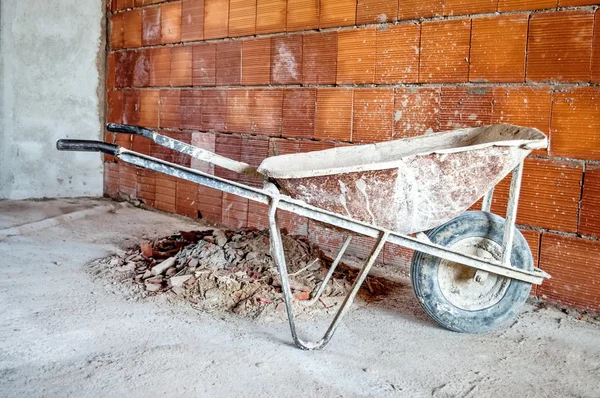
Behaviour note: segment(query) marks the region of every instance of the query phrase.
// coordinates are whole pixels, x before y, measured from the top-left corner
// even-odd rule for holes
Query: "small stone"
[[[167,259],[153,267],[151,271],[153,275],[158,275],[163,273],[168,269],[175,264],[175,257],[172,257]]]
[[[177,273],[177,269],[175,267],[171,267],[166,271],[165,275],[168,277],[175,275]]]
[[[194,258],[193,258],[189,261],[188,266],[190,268],[197,268],[199,263],[198,259]]]
[[[145,286],[147,291],[151,292],[155,292],[161,289],[161,286],[157,284],[150,283],[146,283]]]
[[[185,291],[186,290],[181,287],[180,287],[175,286],[171,288],[172,292],[178,295],[183,295]]]
[[[296,300],[302,301],[309,300],[310,298],[310,293],[308,292],[302,291],[293,295]]]
[[[213,235],[215,239],[217,245],[221,247],[225,246],[226,242],[227,244],[228,239],[223,231],[217,230],[216,229],[213,233]]]
[[[153,276],[152,272],[150,270],[147,270],[143,275],[142,279],[147,279]]]
[[[180,287],[193,276],[189,275],[183,275],[185,276],[180,276],[172,277],[168,280],[169,286],[174,287]]]

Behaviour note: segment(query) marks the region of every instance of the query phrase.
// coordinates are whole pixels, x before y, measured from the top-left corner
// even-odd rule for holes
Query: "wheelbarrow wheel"
[[[515,317],[518,311],[530,294],[531,284],[521,281],[488,273],[478,272],[476,269],[416,251],[411,264],[411,277],[414,291],[422,307],[437,323],[446,328],[457,332],[472,333],[483,333],[496,329]],[[474,255],[488,259],[500,259],[504,219],[496,215],[480,211],[468,211],[445,224],[429,231],[427,235],[432,242],[455,250],[464,254]],[[527,270],[534,270],[532,254],[526,241],[520,232],[516,229],[511,256],[511,266]]]

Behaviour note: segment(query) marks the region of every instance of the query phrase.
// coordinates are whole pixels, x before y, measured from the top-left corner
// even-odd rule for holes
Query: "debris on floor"
[[[100,271],[118,275],[121,280],[137,285],[142,296],[161,294],[169,294],[188,301],[198,310],[232,312],[247,317],[269,319],[284,318],[285,312],[280,280],[276,267],[270,255],[269,232],[252,229],[237,231],[210,230],[182,232],[150,242],[144,242],[122,255],[100,260],[96,264]],[[313,315],[334,313],[349,290],[357,274],[357,269],[340,264],[321,297],[313,303],[312,299],[324,278],[332,260],[303,236],[290,236],[284,231],[282,235],[291,284],[297,311],[303,315]],[[382,278],[370,276],[358,296],[368,300],[376,300],[387,293],[391,286]]]

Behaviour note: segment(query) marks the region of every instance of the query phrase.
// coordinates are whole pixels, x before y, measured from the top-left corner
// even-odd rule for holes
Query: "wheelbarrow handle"
[[[57,149],[61,151],[73,151],[96,152],[100,152],[114,156],[118,154],[120,147],[116,145],[99,141],[87,140],[65,139],[59,139],[56,144]]]
[[[114,123],[108,123],[106,126],[107,130],[110,132],[129,134],[138,135],[151,139],[153,138],[153,132],[150,130],[142,127],[131,125],[120,124]]]
[[[258,172],[256,168],[244,162],[234,160],[217,154],[208,150],[194,146],[160,134],[145,128],[136,126],[112,123],[108,123],[106,127],[109,132],[121,133],[139,135],[149,139],[162,146],[189,156],[229,170],[255,178],[265,178],[262,174]]]

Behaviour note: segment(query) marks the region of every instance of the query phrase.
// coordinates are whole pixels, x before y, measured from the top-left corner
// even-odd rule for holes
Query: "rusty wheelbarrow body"
[[[110,144],[95,141],[59,140],[57,147],[61,150],[97,151],[108,153],[128,163],[184,179],[269,205],[269,220],[272,255],[282,279],[282,289],[293,339],[301,349],[320,349],[329,342],[386,242],[403,246],[416,251],[411,267],[412,286],[422,306],[438,323],[452,330],[467,332],[487,331],[512,318],[527,297],[532,284],[539,284],[550,275],[534,267],[530,250],[515,226],[515,221],[524,159],[532,150],[547,147],[547,137],[538,130],[504,124],[459,130],[368,145],[342,147],[307,153],[269,157],[257,168],[135,126],[108,124],[108,131],[141,135],[174,150],[242,174],[264,177],[264,188],[255,188],[141,154]],[[296,331],[289,280],[277,218],[278,208],[354,233],[376,238],[377,242],[324,336],[318,341],[308,342],[299,338]],[[512,171],[512,177],[506,220],[489,213],[494,186]],[[350,242],[349,234],[312,302],[319,298]],[[482,212],[465,211],[482,197]]]

